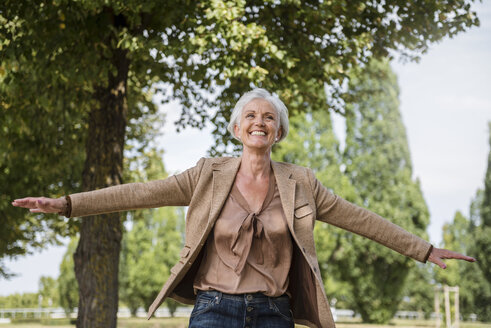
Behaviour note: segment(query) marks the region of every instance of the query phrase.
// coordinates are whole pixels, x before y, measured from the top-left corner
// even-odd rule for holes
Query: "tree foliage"
[[[71,314],[77,306],[79,298],[78,289],[78,285],[77,281],[75,277],[74,264],[73,256],[78,242],[78,238],[72,238],[63,257],[62,261],[60,265],[60,274],[57,280],[59,300],[60,305],[64,310],[67,316]]]
[[[6,296],[0,296],[0,308],[6,309],[21,308],[34,308],[39,306],[39,293],[16,293]]]
[[[444,224],[443,229],[443,239],[441,247],[455,251],[464,254],[468,254],[473,237],[469,233],[470,221],[459,211],[457,211],[451,223]],[[435,277],[438,282],[451,286],[458,286],[462,282],[461,275],[463,271],[463,267],[469,265],[473,265],[472,263],[462,262],[456,262],[449,266],[444,270],[435,270]]]
[[[98,105],[97,94],[119,70],[113,59],[116,52],[123,51],[129,63],[127,81],[129,134],[138,134],[139,127],[155,109],[151,95],[156,92],[161,94],[164,102],[176,97],[184,104],[182,116],[177,124],[182,128],[188,125],[202,127],[209,117],[216,125],[217,146],[212,153],[223,151],[222,145],[228,138],[224,128],[231,108],[240,94],[255,84],[279,93],[293,111],[302,111],[306,103],[320,104],[316,89],[325,82],[335,86],[353,66],[373,56],[385,56],[395,49],[413,60],[426,51],[431,43],[466,30],[480,23],[468,0],[452,2],[432,0],[422,6],[418,3],[398,0],[390,0],[383,3],[360,1],[183,1],[164,3],[157,1],[110,1],[88,0],[76,2],[59,0],[34,2],[7,0],[0,5],[0,110],[1,188],[0,210],[10,229],[2,229],[0,254],[13,256],[25,253],[26,245],[37,247],[60,233],[68,233],[65,222],[53,216],[39,220],[28,219],[23,211],[9,207],[10,199],[27,195],[60,195],[80,190],[89,111]],[[219,93],[215,100],[202,95]],[[156,82],[162,82],[169,87],[168,92]],[[329,106],[342,110],[334,100]]]
[[[340,81],[344,80],[351,69],[373,57],[386,57],[392,52],[400,52],[403,57],[416,59],[428,49],[429,44],[442,38],[462,31],[479,22],[470,9],[470,2],[448,2],[433,0],[424,4],[397,0],[378,2],[337,0],[333,1],[302,1],[298,0],[270,1],[225,1],[211,0],[208,5],[203,5],[204,15],[198,15],[196,33],[192,41],[197,53],[203,58],[210,78],[220,87],[217,99],[220,106],[211,120],[216,127],[214,134],[218,145],[211,150],[212,155],[223,152],[225,141],[231,141],[225,129],[229,119],[231,110],[240,95],[253,84],[274,91],[287,103],[290,110],[302,112],[307,108],[325,108],[324,100],[317,97],[319,87],[327,83],[333,90],[333,96],[329,103],[329,108],[343,112],[342,102],[338,101],[341,94]]]
[[[435,279],[437,283],[453,286],[459,286],[459,291],[460,311],[464,318],[468,318],[470,314],[478,313],[478,320],[486,319],[482,316],[484,308],[481,299],[486,298],[490,299],[490,285],[485,279],[480,269],[475,264],[462,261],[455,261],[444,270],[435,270]],[[452,222],[448,223],[443,226],[443,236],[442,247],[456,251],[465,254],[470,254],[475,241],[471,222],[461,212],[457,211]]]
[[[478,225],[475,231],[475,252],[479,259],[478,263],[487,281],[491,284],[491,260],[489,256],[491,253],[491,122],[489,122],[489,141],[490,149],[488,157],[488,164],[484,184],[484,189],[482,192]]]
[[[433,269],[434,267],[427,264],[416,263],[415,267],[410,270],[402,291],[403,298],[398,307],[398,310],[405,311],[413,311],[422,313],[425,319],[429,319],[434,310],[434,288]]]
[[[49,216],[41,220],[9,206],[10,199],[30,195],[60,195],[74,191],[95,189],[122,183],[123,145],[132,135],[141,136],[139,128],[156,109],[151,96],[164,84],[170,92],[162,92],[162,100],[179,99],[184,106],[178,126],[202,126],[209,118],[216,126],[215,135],[220,144],[228,141],[224,128],[230,109],[240,95],[253,85],[263,86],[279,94],[293,110],[302,111],[306,104],[317,104],[317,87],[329,82],[334,88],[350,69],[372,57],[386,56],[393,49],[415,58],[425,51],[430,43],[466,30],[479,23],[467,0],[451,2],[439,0],[426,1],[423,7],[417,2],[390,0],[383,3],[360,1],[202,1],[179,0],[170,2],[125,0],[35,1],[4,0],[0,4],[0,169],[0,215],[5,218],[7,229],[1,229],[0,257],[23,254],[29,246],[37,247],[55,239],[58,234],[73,234],[76,221]],[[119,215],[113,214],[87,218],[82,221],[79,246],[75,254],[77,278],[80,286],[79,326],[116,326],[117,294],[117,273],[121,236]],[[96,314],[85,311],[94,302],[98,304]],[[216,146],[211,152],[216,155],[222,149]]]
[[[170,275],[170,268],[175,264],[179,257],[179,251],[182,246],[183,239],[184,217],[184,211],[170,208],[161,208],[152,210],[145,210],[132,218],[132,228],[128,230],[123,239],[120,267],[120,300],[130,308],[132,315],[135,315],[139,307],[148,308]]]
[[[179,250],[183,246],[184,222],[184,210],[180,208],[169,208],[150,209],[128,213],[128,223],[129,228],[123,238],[119,276],[120,282],[119,292],[121,301],[129,307],[132,315],[136,315],[137,310],[141,307],[148,308],[169,276],[171,268],[179,258]],[[127,181],[146,181],[165,178],[167,174],[163,165],[161,152],[153,150],[141,156],[137,156],[128,161],[128,165],[132,168],[128,172]],[[175,304],[171,303],[169,308],[172,315],[175,310]]]
[[[292,116],[290,123],[290,136],[274,149],[274,158],[313,168],[319,179],[325,186],[346,199],[364,206],[404,227],[412,232],[424,237],[429,215],[418,183],[412,180],[411,164],[405,132],[398,109],[398,91],[395,77],[386,61],[374,61],[352,78],[345,96],[347,113],[346,118],[347,129],[346,148],[342,150],[334,132],[330,113],[321,108],[307,108],[313,112]],[[316,245],[318,258],[328,294],[337,300],[337,306],[352,308],[361,314],[365,322],[386,322],[392,318],[405,291],[405,279],[408,273],[415,269],[409,260],[367,240],[331,226],[317,224],[315,228]],[[325,89],[319,87],[317,98],[323,100],[324,106],[328,106]],[[413,273],[416,279],[426,274],[418,271]],[[426,285],[421,289],[428,289]]]
[[[489,280],[489,276],[486,276],[486,272],[489,274],[488,260],[489,248],[491,241],[486,233],[487,229],[483,219],[489,212],[489,201],[486,205],[486,195],[484,189],[477,189],[475,197],[471,200],[469,219],[469,227],[468,231],[470,243],[467,247],[469,255],[477,259],[478,268],[469,266],[465,266],[466,271],[462,272],[462,277],[466,278],[461,280],[469,290],[467,299],[463,301],[469,304],[463,305],[471,310],[478,315],[478,320],[482,321],[491,322],[491,309],[488,304],[491,304],[491,284]],[[485,188],[488,188],[490,172],[491,161],[488,156],[488,167],[485,178]],[[491,136],[491,125],[490,127],[490,138]]]
[[[343,164],[339,141],[336,136],[333,129],[332,115],[327,110],[327,99],[325,90],[321,86],[318,90],[318,96],[324,103],[323,107],[317,108],[309,108],[307,113],[298,113],[290,118],[289,136],[273,148],[273,159],[287,162],[311,168],[323,185],[344,198],[356,203],[358,199],[355,190],[347,177],[343,175],[341,168]],[[317,256],[320,266],[321,274],[325,283],[326,294],[337,300],[337,307],[350,308],[352,297],[352,289],[350,285],[339,281],[339,271],[336,266],[331,265],[332,258],[339,252],[342,246],[341,241],[347,232],[336,227],[323,224],[316,224],[314,231]]]
[[[40,307],[54,307],[58,306],[59,302],[58,288],[56,279],[52,277],[42,276],[39,280],[39,286],[38,293],[40,296],[41,300]]]
[[[441,247],[472,256],[477,259],[477,263],[470,263],[463,261],[455,261],[444,270],[437,269],[432,272],[433,278],[436,283],[459,287],[459,298],[460,312],[464,319],[468,319],[471,315],[476,314],[478,320],[487,322],[491,321],[491,310],[489,306],[491,302],[491,285],[486,276],[489,248],[489,235],[486,235],[486,218],[489,213],[486,202],[487,200],[485,190],[479,189],[471,202],[469,212],[469,218],[465,217],[461,212],[457,211],[452,222],[445,224],[442,229],[443,241]],[[411,283],[407,285],[405,295],[409,296],[410,302],[403,304],[410,309],[415,310],[413,303],[430,305],[433,298],[433,291],[420,288],[421,280],[410,278]],[[487,170],[485,188],[489,179],[489,168]],[[425,275],[422,279],[427,280],[429,276]]]
[[[347,89],[347,132],[344,159],[346,166],[346,175],[357,192],[363,206],[384,217],[411,232],[424,238],[428,237],[425,231],[429,221],[429,213],[418,182],[412,179],[412,168],[405,130],[398,107],[398,88],[396,78],[387,61],[371,61],[361,73],[351,78]],[[342,272],[341,279],[351,284],[356,292],[354,302],[355,308],[361,315],[365,322],[385,323],[392,318],[402,297],[404,283],[410,270],[414,266],[414,262],[407,258],[403,257],[384,247],[362,237],[348,234],[344,242],[348,245],[337,259]]]

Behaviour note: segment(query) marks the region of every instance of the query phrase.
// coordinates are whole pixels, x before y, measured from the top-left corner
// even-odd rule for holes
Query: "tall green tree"
[[[491,304],[491,283],[487,280],[481,267],[465,266],[461,276],[467,290],[468,297],[463,301],[469,303],[463,306],[469,308],[471,312],[477,314],[479,321],[491,322],[491,309],[488,304]],[[489,253],[482,253],[487,250],[481,247],[483,240],[480,229],[480,225],[484,199],[484,190],[478,189],[472,201],[470,207],[470,218],[469,233],[471,241],[469,248],[468,254],[476,258],[478,262],[487,257]],[[464,313],[466,316],[468,313]]]
[[[51,277],[43,276],[39,280],[39,289],[38,293],[41,298],[41,307],[55,307],[59,306],[59,296],[58,291],[57,280]]]
[[[172,98],[180,100],[185,106],[178,126],[203,126],[211,112],[219,140],[227,140],[224,125],[237,98],[252,85],[264,86],[280,94],[294,109],[301,110],[306,102],[317,103],[315,86],[343,79],[350,68],[372,56],[383,57],[395,48],[410,57],[418,57],[430,43],[463,31],[480,23],[469,5],[473,0],[452,2],[433,0],[424,5],[400,0],[390,0],[381,4],[365,1],[229,1],[209,0],[201,2],[181,0],[171,2],[130,0],[36,1],[5,0],[0,3],[0,168],[0,215],[5,218],[8,229],[1,229],[0,255],[5,256],[23,254],[27,246],[40,246],[54,238],[42,232],[49,228],[64,234],[73,233],[73,220],[67,226],[65,220],[52,216],[43,221],[9,207],[9,200],[27,195],[60,195],[80,190],[90,190],[122,183],[124,145],[129,133],[138,134],[140,124],[157,109],[150,95],[164,83],[171,91],[163,94],[164,102]],[[122,232],[119,213],[84,218],[80,225],[80,242],[74,257],[80,291],[78,327],[115,327],[118,301],[118,271]]]
[[[128,231],[123,239],[120,269],[120,290],[121,300],[130,308],[131,314],[135,315],[139,307],[148,308],[151,304],[170,274],[170,269],[179,258],[179,251],[182,245],[183,239],[184,211],[168,208],[160,208],[152,210],[145,210],[143,214],[134,217],[132,228]]]
[[[60,274],[57,280],[59,299],[60,305],[64,310],[68,318],[77,306],[79,298],[78,288],[78,284],[75,275],[74,261],[73,258],[78,242],[78,238],[72,238],[69,243],[60,265]]]
[[[123,239],[120,267],[120,298],[130,309],[132,315],[136,315],[137,310],[141,307],[148,308],[170,274],[170,269],[178,259],[180,249],[183,245],[184,229],[184,210],[180,208],[158,208],[132,212],[128,213],[128,222],[131,227],[126,233]],[[129,166],[133,166],[126,180],[146,181],[165,178],[167,174],[162,161],[162,152],[152,150],[142,156],[133,157]]]
[[[343,163],[340,148],[340,143],[333,130],[333,124],[330,112],[326,110],[328,105],[325,89],[320,86],[317,97],[324,102],[321,108],[309,108],[307,113],[298,113],[290,118],[289,137],[273,148],[273,159],[287,162],[311,168],[322,183],[337,194],[350,201],[357,202],[357,194],[347,177],[343,175],[341,168]],[[337,266],[331,265],[333,257],[345,246],[342,242],[344,236],[347,232],[336,227],[323,224],[316,224],[314,231],[317,255],[327,295],[337,300],[337,307],[349,308],[352,297],[352,290],[350,285],[340,281]]]
[[[451,223],[447,223],[442,227],[443,237],[441,248],[451,249],[459,253],[468,254],[473,237],[469,233],[470,221],[459,211],[457,211]],[[464,266],[473,264],[460,261],[444,270],[439,270],[435,271],[435,277],[438,282],[451,286],[458,286],[463,280],[461,275]]]
[[[445,270],[435,270],[435,281],[441,284],[459,287],[459,293],[460,311],[465,320],[472,314],[478,314],[479,320],[489,320],[489,308],[491,285],[486,280],[481,270],[471,263],[461,261],[454,263]],[[442,247],[454,250],[460,253],[467,254],[471,254],[475,243],[475,236],[472,222],[461,213],[457,211],[452,222],[448,223],[443,226],[443,236]]]
[[[345,173],[356,190],[361,201],[359,204],[384,217],[411,232],[427,239],[425,230],[429,222],[429,213],[418,182],[412,179],[412,168],[405,129],[400,115],[398,97],[399,92],[396,77],[391,69],[388,61],[377,61],[373,60],[362,71],[350,80],[347,93],[347,131],[344,158],[346,165]],[[354,302],[355,310],[361,314],[363,321],[381,323],[389,321],[393,316],[402,297],[404,284],[410,270],[414,265],[413,261],[367,239],[350,234],[346,236],[346,242],[352,246],[345,249],[339,263],[342,273],[341,278],[352,285],[357,294]]]
[[[433,267],[420,263],[416,263],[416,266],[410,270],[402,291],[403,298],[398,307],[398,310],[405,311],[415,311],[423,314],[426,319],[429,319],[434,310],[434,288]]]
[[[478,264],[488,282],[491,284],[491,260],[489,254],[491,254],[491,149],[489,150],[488,163],[484,184],[484,190],[482,193],[482,199],[478,224],[475,233],[476,233],[475,240],[475,250],[478,260]],[[489,123],[489,144],[491,148],[491,121]]]

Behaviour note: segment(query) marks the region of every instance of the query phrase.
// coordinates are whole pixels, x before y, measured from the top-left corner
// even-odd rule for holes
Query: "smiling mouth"
[[[257,136],[265,136],[266,134],[265,132],[261,131],[254,131],[250,133],[250,134],[254,136],[254,135]]]

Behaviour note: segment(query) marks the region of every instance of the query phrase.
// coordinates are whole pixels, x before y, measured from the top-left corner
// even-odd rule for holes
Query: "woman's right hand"
[[[67,202],[65,198],[56,198],[58,199],[43,197],[25,197],[27,198],[17,199],[12,202],[12,205],[18,207],[27,208],[33,213],[56,213],[60,214],[65,212],[67,206]]]

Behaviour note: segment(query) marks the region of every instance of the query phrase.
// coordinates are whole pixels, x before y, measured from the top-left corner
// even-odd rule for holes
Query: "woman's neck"
[[[260,179],[264,178],[269,177],[270,172],[271,168],[271,157],[269,151],[263,152],[252,152],[245,149],[242,154],[241,164],[239,169],[239,173],[252,179]]]

